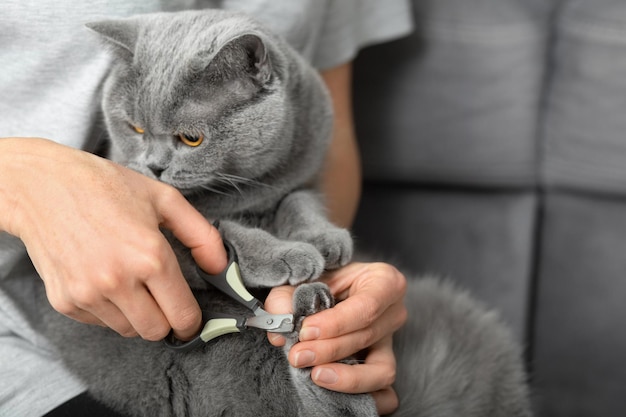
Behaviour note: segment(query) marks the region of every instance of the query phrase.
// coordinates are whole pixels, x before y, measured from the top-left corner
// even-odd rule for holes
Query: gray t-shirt
[[[84,27],[84,23],[100,19],[166,10],[177,10],[218,5],[222,8],[243,10],[263,21],[283,36],[319,69],[328,69],[351,60],[363,46],[403,36],[411,30],[410,3],[406,0],[221,0],[136,0],[50,1],[0,0],[0,63],[0,137],[19,136],[36,136],[49,138],[73,147],[92,150],[95,145],[92,132],[97,107],[96,92],[106,72],[111,57],[99,43],[98,39]],[[64,368],[51,346],[37,332],[37,315],[32,298],[32,287],[42,284],[27,256],[25,248],[18,239],[0,231],[0,415],[13,417],[42,415],[85,390],[84,386]]]

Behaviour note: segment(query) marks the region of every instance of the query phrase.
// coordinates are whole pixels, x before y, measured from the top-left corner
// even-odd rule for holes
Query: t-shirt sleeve
[[[413,30],[413,23],[411,9],[411,2],[406,0],[329,0],[316,48],[312,62],[315,67],[322,70],[338,66],[353,59],[357,54],[359,49],[372,44],[381,43],[408,35]]]

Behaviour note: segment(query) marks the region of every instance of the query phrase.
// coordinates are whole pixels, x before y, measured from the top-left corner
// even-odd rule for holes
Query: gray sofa
[[[446,274],[503,315],[525,347],[537,416],[626,416],[626,166],[626,0],[414,0],[416,32],[409,38],[363,50],[355,64],[355,115],[365,174],[364,195],[354,230],[358,246],[409,271]]]

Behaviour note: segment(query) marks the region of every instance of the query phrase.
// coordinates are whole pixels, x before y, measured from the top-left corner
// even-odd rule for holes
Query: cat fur
[[[103,110],[111,143],[111,159],[177,188],[209,220],[219,219],[219,229],[236,249],[245,284],[250,288],[266,288],[287,283],[298,285],[294,298],[294,310],[299,324],[307,316],[334,304],[326,285],[313,282],[324,270],[338,268],[351,260],[353,249],[350,233],[329,223],[317,185],[332,131],[332,112],[329,97],[317,73],[284,41],[246,15],[215,10],[155,14],[89,24],[106,42],[117,59],[103,86]],[[336,393],[316,386],[310,379],[310,370],[290,368],[285,355],[297,339],[297,330],[289,336],[285,350],[269,345],[264,332],[254,331],[222,336],[189,353],[174,352],[157,342],[123,338],[108,329],[77,323],[51,310],[42,287],[36,295],[44,330],[72,371],[82,378],[95,398],[131,416],[377,416],[372,396]],[[410,278],[407,295],[409,321],[396,336],[394,347],[399,365],[395,387],[402,403],[395,416],[530,416],[527,388],[518,346],[497,316],[451,285],[433,278]],[[198,276],[189,251],[164,230],[175,250],[185,276],[203,309],[241,315],[247,312],[210,288]],[[197,147],[186,146],[179,135],[204,139]]]

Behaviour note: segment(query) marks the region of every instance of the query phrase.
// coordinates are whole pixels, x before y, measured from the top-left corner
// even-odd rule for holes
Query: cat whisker
[[[263,183],[261,183],[255,180],[248,178],[232,174],[220,173],[219,172],[215,174],[222,179],[228,180],[230,183],[230,181],[244,184],[263,185]]]
[[[272,186],[253,179],[248,178],[231,174],[220,173],[216,173],[219,179],[231,185],[235,188],[241,193],[241,191],[237,185],[244,185],[254,187],[265,187],[270,188]]]
[[[240,195],[244,195],[242,191],[237,184],[237,182],[232,178],[223,174],[218,173],[218,176],[219,180],[228,184],[235,188]]]
[[[228,195],[229,193],[214,187],[204,184],[203,184],[199,187],[210,192],[217,194],[224,195]]]

